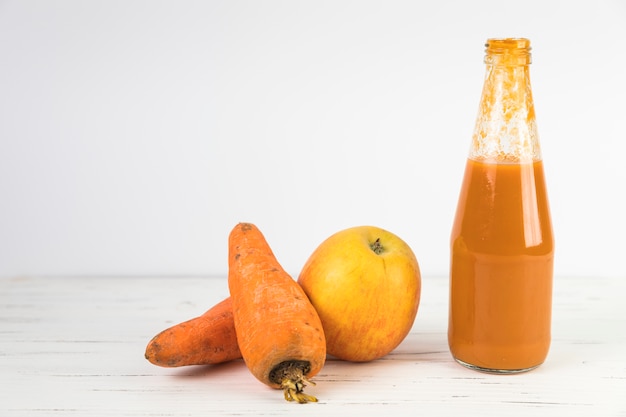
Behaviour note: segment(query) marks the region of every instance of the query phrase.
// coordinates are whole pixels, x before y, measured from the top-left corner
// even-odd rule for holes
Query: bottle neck
[[[525,39],[499,39],[488,41],[486,45],[486,70],[481,100],[470,152],[470,158],[487,162],[502,163],[519,163],[536,161],[541,159],[529,73],[530,57],[530,42]]]

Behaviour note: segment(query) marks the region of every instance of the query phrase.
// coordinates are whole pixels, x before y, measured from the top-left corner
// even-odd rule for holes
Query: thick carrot
[[[228,297],[198,317],[175,325],[161,332],[152,338],[146,347],[145,356],[147,360],[156,365],[164,367],[176,367],[190,365],[200,365],[215,364],[241,358],[241,354],[237,342],[232,310],[232,299]]]
[[[309,379],[322,369],[326,358],[326,344],[321,322],[315,309],[300,286],[279,264],[263,235],[255,225],[248,223],[239,223],[231,232],[229,239],[229,267],[228,282],[233,305],[233,313],[238,342],[244,361],[251,372],[258,380],[273,388],[283,389],[286,400],[301,402],[318,401],[315,397],[305,394],[303,390],[307,383],[313,384]]]

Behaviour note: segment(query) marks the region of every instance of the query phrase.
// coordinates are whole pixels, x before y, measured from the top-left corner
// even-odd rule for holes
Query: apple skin
[[[374,226],[357,226],[337,232],[321,243],[310,256],[299,275],[298,281],[319,314],[327,341],[327,352],[339,359],[356,362],[370,361],[383,357],[397,347],[404,339],[412,328],[419,306],[421,287],[421,277],[417,259],[408,244],[391,232]],[[382,251],[378,254],[371,248],[378,239]]]

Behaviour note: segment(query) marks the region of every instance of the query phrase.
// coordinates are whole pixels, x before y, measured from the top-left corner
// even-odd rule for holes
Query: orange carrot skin
[[[280,364],[286,361],[309,363],[304,375],[307,379],[317,374],[323,367],[326,357],[326,343],[320,319],[305,293],[293,278],[283,270],[261,232],[257,227],[249,223],[239,223],[232,231],[229,237],[229,271],[228,282],[233,305],[233,311],[238,343],[244,360],[253,375],[260,381],[273,388],[284,388],[269,374]]]
[[[228,297],[198,317],[175,325],[161,332],[152,338],[146,347],[145,358],[153,364],[164,367],[177,367],[191,365],[205,365],[221,363],[241,358],[241,353],[237,343],[232,310],[232,299]]]

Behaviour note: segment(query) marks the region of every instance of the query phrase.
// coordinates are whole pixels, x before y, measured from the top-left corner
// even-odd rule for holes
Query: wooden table
[[[239,416],[296,415],[457,416],[626,416],[626,278],[577,277],[556,277],[553,316],[553,342],[548,360],[536,370],[523,374],[502,376],[485,374],[465,369],[453,361],[446,345],[448,279],[442,277],[423,277],[422,301],[412,332],[399,347],[385,358],[368,363],[355,364],[330,359],[307,392],[318,397],[320,402],[302,405],[284,401],[281,392],[267,388],[251,376],[241,360],[212,367],[161,368],[150,364],[143,357],[145,347],[150,338],[162,329],[200,314],[228,294],[225,277],[16,277],[0,279],[0,416]]]

